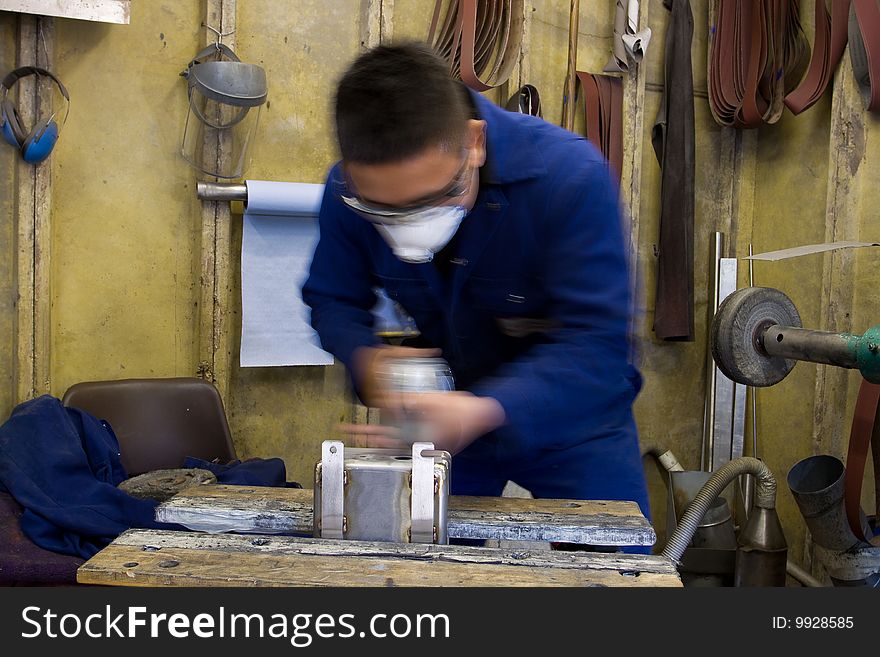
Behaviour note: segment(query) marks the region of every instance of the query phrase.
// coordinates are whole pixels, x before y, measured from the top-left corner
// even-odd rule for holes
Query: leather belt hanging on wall
[[[858,538],[870,543],[880,544],[878,540],[865,534],[861,520],[861,491],[869,445],[872,449],[875,483],[875,513],[880,514],[880,385],[862,381],[856,404],[849,443],[845,473],[845,507],[850,527]]]
[[[691,64],[691,45],[693,34],[693,20],[689,0],[664,0],[664,5],[671,13],[666,36],[663,94],[659,113],[652,131],[652,143],[661,168],[661,211],[654,327],[655,334],[659,339],[692,341],[694,337],[693,253],[695,149],[693,79]]]
[[[713,116],[720,125],[748,128],[775,122],[780,118],[784,104],[794,114],[799,114],[814,105],[825,93],[849,41],[853,69],[867,109],[880,112],[880,8],[876,0],[831,0],[830,14],[825,0],[814,0],[815,37],[806,72],[808,43],[799,20],[797,0],[714,0],[716,23],[710,30],[709,99]]]
[[[860,89],[866,109],[880,113],[880,7],[875,0],[852,0],[848,32],[851,58],[854,74]]]
[[[747,128],[757,127],[763,123],[775,123],[781,116],[788,101],[787,95],[800,81],[808,60],[808,44],[799,20],[797,0],[715,0],[715,25],[710,28],[709,86],[708,95],[713,116],[720,125]],[[817,77],[824,79],[825,71],[820,70],[819,60],[814,59]],[[803,84],[792,95],[808,93]],[[835,59],[827,73],[828,78],[836,63]],[[819,37],[826,34],[817,29],[817,45]],[[815,75],[811,64],[810,75]]]
[[[449,0],[442,24],[440,18],[443,0],[436,0],[427,40],[439,54],[449,61],[452,74],[460,79],[470,88],[479,92],[485,91],[501,84],[508,79],[520,54],[523,22],[523,0]]]
[[[622,79],[615,77],[578,71],[576,74],[579,87],[583,91],[585,126],[585,135],[602,153],[609,163],[619,182],[621,176],[623,156],[622,135]]]
[[[542,118],[542,111],[540,97],[537,88],[529,84],[525,84],[513,94],[505,106],[507,110]]]
[[[795,114],[799,114],[815,104],[824,93],[835,71],[846,46],[849,8],[849,0],[832,0],[832,14],[828,13],[825,0],[815,0],[815,38],[809,68],[806,76],[796,89],[785,98],[785,105]]]
[[[815,0],[816,36],[809,71],[797,89],[786,98],[786,104],[793,113],[798,114],[809,108],[821,97],[828,85],[848,42],[854,74],[862,95],[866,109],[880,112],[880,8],[876,0],[832,0],[832,11],[829,16],[824,0]]]

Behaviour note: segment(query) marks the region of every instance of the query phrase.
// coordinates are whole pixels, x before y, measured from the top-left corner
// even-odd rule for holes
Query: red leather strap
[[[520,54],[523,19],[523,0],[451,0],[447,7],[445,18],[438,34],[439,19],[443,0],[436,0],[429,29],[428,40],[439,54],[449,60],[451,73],[461,78],[465,84],[476,91],[485,91],[501,84],[508,79]]]
[[[855,408],[848,449],[845,476],[845,505],[849,526],[857,537],[871,544],[873,537],[865,535],[861,518],[861,490],[869,446],[872,446],[872,455],[876,480],[880,471],[880,385],[862,381]],[[875,513],[880,513],[880,491],[875,480]]]
[[[807,44],[799,19],[797,0],[715,0],[714,10],[715,22],[710,31],[709,84],[709,100],[713,116],[720,125],[749,128],[776,122],[783,113],[785,94],[801,77],[807,62]],[[818,30],[819,39],[824,38],[824,31]]]
[[[608,161],[618,180],[621,176],[623,158],[622,137],[622,80],[618,77],[595,74],[579,71],[575,74],[584,100],[585,137],[597,147]]]
[[[816,34],[809,68],[806,76],[796,89],[786,96],[785,103],[792,113],[799,114],[815,104],[824,93],[842,56],[846,46],[850,0],[832,0],[832,14],[828,13],[825,0],[815,0],[815,14]]]

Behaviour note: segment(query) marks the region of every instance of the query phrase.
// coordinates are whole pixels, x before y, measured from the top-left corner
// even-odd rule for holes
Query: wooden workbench
[[[450,496],[447,531],[450,538],[559,542],[606,546],[651,546],[657,541],[653,528],[634,502],[566,500]],[[211,485],[191,487],[157,507],[156,519],[161,522],[174,523],[199,531],[274,534],[278,533],[311,535],[313,531],[313,491],[308,489]]]
[[[492,587],[553,586],[586,587],[600,586],[681,587],[681,581],[672,563],[664,557],[615,553],[570,552],[435,545],[384,543],[259,535],[211,534],[177,531],[129,530],[79,568],[77,578],[83,584],[130,586],[186,586],[190,587],[235,586],[249,587],[262,586],[338,587],[365,586],[471,586]]]

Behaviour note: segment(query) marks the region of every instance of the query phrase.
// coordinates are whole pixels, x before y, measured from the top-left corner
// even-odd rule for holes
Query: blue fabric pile
[[[64,407],[59,399],[45,395],[18,405],[0,429],[0,491],[9,492],[24,509],[20,522],[22,530],[36,545],[55,552],[89,558],[128,528],[182,529],[178,526],[155,522],[154,516],[156,501],[137,499],[117,488],[118,484],[128,478],[121,462],[117,438],[109,424],[77,409]],[[284,462],[278,458],[216,464],[189,457],[183,467],[207,468],[217,475],[219,483],[251,485],[300,487],[295,482],[287,483]]]

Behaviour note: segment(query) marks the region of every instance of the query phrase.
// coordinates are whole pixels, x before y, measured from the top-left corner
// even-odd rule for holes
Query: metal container
[[[814,542],[829,550],[845,551],[855,547],[863,546],[863,542],[856,537],[849,525],[844,504],[845,465],[839,459],[830,455],[815,455],[804,459],[795,464],[788,473],[788,485],[805,521]],[[863,516],[863,526],[868,521]]]
[[[389,359],[380,375],[384,384],[387,389],[398,392],[438,392],[451,391],[455,389],[454,379],[451,369],[446,361],[441,358],[400,358],[398,359]]]
[[[389,360],[380,374],[382,385],[393,393],[451,392],[455,389],[454,379],[451,369],[443,358],[401,358]],[[421,421],[418,415],[408,410],[405,404],[401,404],[387,417],[383,411],[383,423],[396,428],[400,439],[408,443],[421,442],[433,442],[434,438],[430,426]]]
[[[321,461],[316,465],[314,494],[314,513],[315,533],[316,537],[391,542],[448,543],[447,528],[450,466],[451,458],[448,452],[434,450],[431,444],[415,443],[411,450],[376,448],[345,448],[340,441],[324,441]]]

